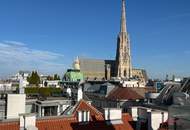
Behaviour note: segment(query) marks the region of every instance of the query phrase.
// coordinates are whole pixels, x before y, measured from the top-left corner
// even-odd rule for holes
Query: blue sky
[[[0,0],[0,56],[0,77],[7,76],[15,73],[19,70],[38,70],[42,73],[57,73],[62,74],[67,68],[71,66],[73,59],[77,56],[102,59],[115,59],[116,41],[119,30],[121,10],[121,0]],[[190,76],[190,70],[189,68],[190,64],[190,7],[190,0],[127,0],[127,27],[131,37],[132,58],[134,67],[146,69],[150,77],[155,78],[165,77],[166,74],[174,74],[178,76]]]

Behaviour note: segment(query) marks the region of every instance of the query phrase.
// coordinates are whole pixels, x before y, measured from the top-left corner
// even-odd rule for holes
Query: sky
[[[0,77],[10,76],[21,70],[37,70],[43,74],[51,74],[56,73],[63,75],[66,70],[71,67],[73,61],[77,56],[86,58],[107,59],[115,59],[117,35],[118,35],[120,27],[121,5],[121,0],[0,0]],[[142,68],[146,70],[150,78],[165,78],[165,74],[180,76],[178,77],[190,76],[190,18],[190,0],[127,0],[126,9],[127,7],[127,29],[130,35],[131,43],[132,63],[134,68]]]

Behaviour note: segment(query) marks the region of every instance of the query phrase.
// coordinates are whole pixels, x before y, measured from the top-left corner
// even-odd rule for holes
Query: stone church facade
[[[135,78],[141,81],[146,82],[148,78],[147,75],[146,71],[143,69],[138,69],[132,68],[131,55],[130,42],[129,35],[127,31],[126,18],[126,5],[125,0],[122,0],[122,7],[121,20],[120,31],[117,40],[117,45],[116,56],[115,60],[105,60],[91,59],[79,58],[80,70],[84,75],[85,78],[93,80],[94,79],[99,80],[106,79],[108,80],[114,77],[120,78],[125,80],[128,79]]]
[[[130,46],[130,42],[127,30],[126,21],[125,0],[122,0],[122,8],[121,23],[120,32],[117,39],[117,49],[116,53],[115,68],[115,75],[116,77],[127,78],[127,79],[132,78],[132,66],[131,59]]]

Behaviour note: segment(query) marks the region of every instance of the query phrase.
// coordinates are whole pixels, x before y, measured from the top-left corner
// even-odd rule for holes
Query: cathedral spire
[[[125,0],[122,0],[122,9],[121,22],[121,27],[120,32],[127,32],[126,23],[126,4]]]
[[[116,60],[115,73],[116,77],[119,77],[129,79],[132,77],[132,66],[131,61],[130,46],[129,35],[128,37],[126,22],[126,4],[125,0],[122,0],[122,9],[120,31],[119,36],[118,34],[117,45]]]

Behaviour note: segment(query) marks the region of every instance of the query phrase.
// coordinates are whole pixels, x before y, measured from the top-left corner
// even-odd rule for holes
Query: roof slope
[[[125,113],[126,114],[122,114],[122,119],[123,123],[121,124],[108,125],[105,120],[99,121],[101,120],[95,121],[91,121],[87,123],[84,124],[78,123],[76,118],[74,117],[61,117],[45,119],[41,119],[37,120],[36,125],[38,129],[39,130],[133,130],[132,126],[128,123],[131,121],[132,121],[132,117],[129,114]],[[3,122],[5,123],[0,123],[0,130],[19,130],[19,122],[13,122],[7,123]]]
[[[130,100],[143,99],[143,97],[133,90],[131,89],[133,88],[123,87],[117,87],[115,88],[111,91],[107,97],[107,99],[114,100]]]
[[[69,117],[58,116],[56,117],[49,117],[45,119],[38,119],[36,122],[36,126],[38,129],[39,130],[133,130],[133,129],[129,122],[132,121],[132,118],[128,113],[122,114],[122,119],[123,123],[119,124],[115,124],[111,125],[112,124],[107,124],[103,117],[103,114],[100,112],[95,108],[83,100],[81,100],[76,106],[75,110],[73,111],[73,115]],[[82,111],[80,110],[85,110],[90,111],[90,115],[93,116],[93,115],[98,117],[96,119],[94,118],[89,121],[90,122],[83,123],[79,123],[77,120],[77,115],[76,117],[77,111]],[[0,122],[0,130],[19,130],[19,121],[15,122],[8,122],[10,123],[4,122]]]
[[[0,130],[19,130],[19,123],[17,122],[5,122],[1,123],[0,121]]]
[[[37,125],[38,130],[72,130],[72,126],[71,125],[72,123],[76,123],[77,122],[76,118],[72,117],[64,117],[60,118],[57,118],[53,119],[49,118],[51,119],[38,120],[36,123],[36,127]]]
[[[83,100],[80,100],[80,101],[73,112],[74,116],[76,117],[77,116],[77,112],[80,111],[89,111],[90,113],[90,114],[91,120],[90,118],[91,122],[93,119],[100,120],[104,120],[103,116],[104,115],[100,112],[94,107],[87,102]]]

